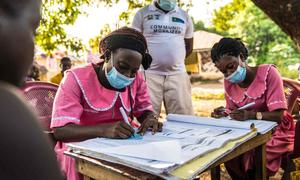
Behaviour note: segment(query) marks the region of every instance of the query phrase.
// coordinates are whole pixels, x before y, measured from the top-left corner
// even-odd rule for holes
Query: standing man
[[[63,57],[60,62],[61,72],[60,72],[51,78],[50,82],[51,80],[51,82],[59,85],[64,75],[64,72],[72,67],[72,64],[70,58],[66,57]]]
[[[161,105],[163,101],[167,113],[187,114],[192,115],[193,113],[191,94],[191,86],[189,77],[186,72],[184,61],[187,56],[193,51],[193,24],[191,19],[188,14],[177,5],[176,0],[153,0],[153,3],[139,10],[136,14],[133,21],[133,27],[142,32],[146,38],[148,44],[149,52],[153,59],[151,66],[146,72],[146,80],[149,90],[151,99],[155,112],[159,115],[161,111]]]

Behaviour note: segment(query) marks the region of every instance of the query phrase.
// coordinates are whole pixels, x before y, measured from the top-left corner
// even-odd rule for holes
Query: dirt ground
[[[214,108],[221,106],[225,106],[225,102],[224,100],[212,99],[196,99],[198,100],[193,100],[193,104],[195,115],[200,116],[206,116],[204,117],[210,116],[210,114]],[[216,94],[224,93],[223,86],[223,84],[221,83],[204,83],[206,84],[200,83],[193,83],[192,86],[192,95],[196,93],[209,94]]]

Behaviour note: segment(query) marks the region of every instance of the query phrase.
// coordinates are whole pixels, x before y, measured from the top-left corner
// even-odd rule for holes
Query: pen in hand
[[[243,106],[236,109],[237,110],[244,110],[255,105],[255,102],[250,102],[252,103],[249,103]],[[239,114],[239,112],[232,112],[232,111],[228,114]]]
[[[124,109],[122,108],[124,107],[120,107],[119,109],[123,118],[124,121],[130,126],[131,126],[130,122],[129,122],[127,114],[126,114]]]
[[[124,120],[130,127],[132,127],[130,122],[129,122],[127,114],[126,115],[125,111],[123,107],[120,107],[119,109]],[[136,139],[142,139],[142,137],[138,134],[136,132],[134,128],[132,129],[134,129],[134,133],[132,137],[134,137]]]
[[[242,110],[246,109],[255,105],[255,102],[250,102],[252,103],[249,103],[237,109],[238,110]]]

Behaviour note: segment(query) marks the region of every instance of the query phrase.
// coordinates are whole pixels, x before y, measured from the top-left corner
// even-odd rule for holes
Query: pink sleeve
[[[269,111],[273,111],[279,109],[287,109],[286,101],[284,93],[283,84],[280,74],[274,66],[271,66],[268,73],[266,83],[267,88],[266,93],[266,100],[267,106]]]
[[[231,99],[230,101],[230,98],[225,94],[226,105],[226,109],[229,110],[231,110],[226,113],[229,113],[230,111],[238,108],[234,103]]]
[[[69,73],[66,73],[61,83],[57,93],[55,97],[53,108],[51,123],[51,128],[63,126],[70,123],[77,124],[81,123],[80,122],[80,118],[83,111],[83,108],[80,102],[81,102],[81,91],[79,85],[78,85],[72,72],[67,72]]]
[[[135,117],[140,117],[138,116],[142,115],[145,110],[153,111],[153,109],[149,94],[148,93],[148,89],[145,81],[142,75],[142,74],[139,73],[137,76],[138,80],[138,84],[137,91],[136,93],[134,106],[133,111]]]

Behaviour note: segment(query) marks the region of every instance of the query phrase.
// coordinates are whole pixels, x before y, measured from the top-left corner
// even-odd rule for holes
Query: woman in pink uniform
[[[224,86],[225,90],[226,105],[226,109],[222,107],[217,108],[212,112],[212,116],[217,118],[225,116],[229,114],[231,118],[241,121],[251,119],[274,121],[278,123],[278,125],[273,133],[272,138],[268,141],[266,149],[267,157],[267,175],[269,176],[275,174],[278,170],[281,164],[282,155],[293,150],[294,134],[294,124],[292,116],[286,112],[287,106],[283,88],[282,78],[274,65],[267,64],[251,67],[247,65],[246,60],[248,56],[248,52],[245,46],[239,39],[223,38],[213,46],[211,53],[212,59],[216,66],[225,76]],[[224,165],[233,179],[253,179],[253,173],[255,157],[254,151],[251,151],[232,160]],[[240,107],[255,101],[255,105],[250,107],[245,110],[236,110]]]
[[[136,117],[140,123],[139,132],[142,136],[148,128],[152,128],[152,133],[161,130],[161,125],[158,120],[154,115],[151,103],[143,76],[139,71],[140,65],[147,69],[151,63],[151,57],[147,52],[147,45],[144,36],[139,32],[130,28],[124,27],[113,32],[101,40],[99,47],[104,62],[97,64],[90,64],[67,71],[57,93],[54,103],[51,125],[54,131],[54,135],[58,142],[55,147],[55,150],[62,169],[68,180],[83,179],[75,170],[75,164],[73,159],[66,156],[62,153],[66,150],[65,142],[78,141],[99,137],[114,138],[128,138],[132,136],[134,132],[133,128],[124,121],[118,108],[123,107],[130,120]]]

